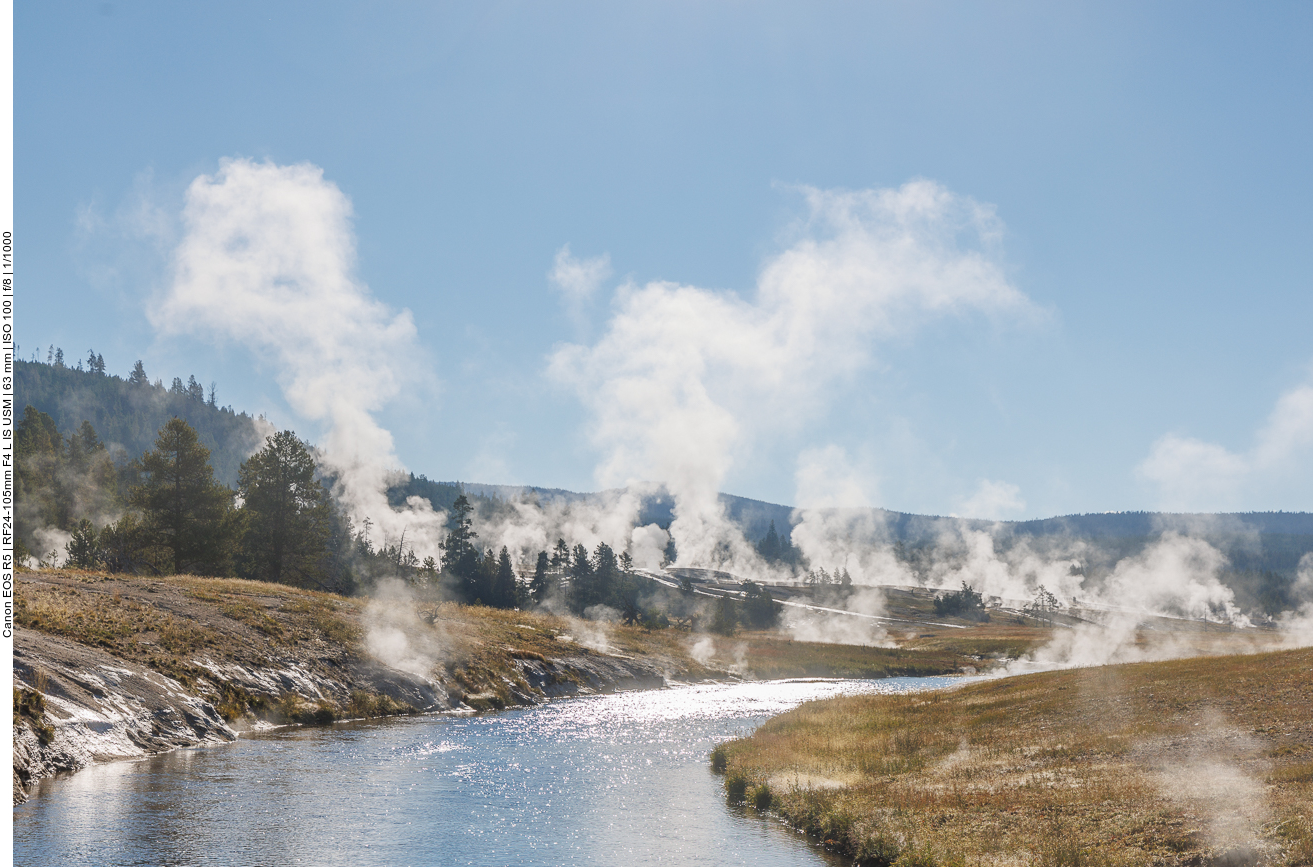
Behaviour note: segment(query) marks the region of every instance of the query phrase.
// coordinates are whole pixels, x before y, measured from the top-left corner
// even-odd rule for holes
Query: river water
[[[529,709],[474,716],[429,716],[274,732],[218,747],[182,750],[149,759],[108,764],[40,783],[28,803],[14,808],[14,860],[19,865],[358,865],[721,865],[772,867],[832,864],[819,848],[774,820],[725,804],[720,779],[709,771],[707,755],[715,743],[748,733],[769,717],[810,699],[862,692],[889,693],[946,686],[953,678],[898,678],[875,681],[798,681],[686,686],[559,701]]]

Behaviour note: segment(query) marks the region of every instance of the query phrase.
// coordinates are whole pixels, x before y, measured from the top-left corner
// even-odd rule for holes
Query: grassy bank
[[[761,679],[794,676],[872,677],[950,673],[979,662],[973,645],[880,648],[798,642],[774,633],[749,633],[728,637],[592,623],[545,614],[444,603],[412,595],[388,599],[351,598],[260,582],[180,576],[146,578],[67,569],[20,573],[15,615],[20,629],[64,638],[168,675],[209,697],[229,721],[255,716],[275,721],[325,722],[336,718],[405,712],[410,708],[367,690],[307,705],[292,692],[264,696],[218,682],[205,663],[236,664],[252,670],[291,662],[331,679],[355,661],[379,656],[370,634],[405,635],[410,670],[436,681],[477,709],[498,708],[517,702],[514,690],[526,687],[516,662],[531,659],[547,662],[603,656],[643,660],[673,679],[703,679],[732,676]]]
[[[974,684],[951,692],[899,697],[851,697],[807,704],[768,722],[750,737],[723,745],[712,755],[731,795],[771,810],[864,864],[1170,865],[1313,864],[1313,649],[1051,672]]]

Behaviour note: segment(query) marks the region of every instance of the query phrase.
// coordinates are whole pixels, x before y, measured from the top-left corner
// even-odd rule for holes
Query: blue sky
[[[23,283],[18,337],[24,357],[58,344],[73,358],[94,347],[120,375],[140,357],[151,375],[217,381],[219,399],[323,442],[341,420],[289,395],[289,361],[206,306],[168,307],[189,323],[147,314],[179,299],[178,253],[198,229],[183,216],[196,177],[225,178],[222,160],[314,168],[350,202],[355,288],[391,316],[410,310],[414,329],[405,340],[362,345],[388,370],[413,372],[374,413],[406,468],[437,478],[583,489],[702,466],[728,492],[780,502],[868,503],[906,511],[1012,518],[1127,509],[1308,510],[1313,483],[1313,217],[1312,7],[1307,4],[1140,4],[738,3],[224,4],[23,2],[15,7],[15,209]],[[691,376],[728,432],[720,439],[681,403],[683,451],[652,457],[663,441],[625,426],[653,405],[628,385],[665,383],[652,369],[618,383],[609,372],[643,363],[622,326],[664,298],[651,284],[668,280],[714,308],[709,335],[674,324],[658,344],[686,354],[748,317],[774,314],[758,281],[792,254],[833,237],[835,197],[904,190],[920,181],[986,221],[937,226],[927,257],[979,256],[1011,292],[937,308],[921,299],[817,354],[789,355],[754,331],[733,361],[710,359]],[[565,244],[572,262],[608,261],[574,291],[549,277]],[[857,230],[858,244],[883,236],[889,216],[876,207]],[[758,351],[786,370],[780,391],[756,375]],[[781,292],[822,292],[821,283],[803,281]]]

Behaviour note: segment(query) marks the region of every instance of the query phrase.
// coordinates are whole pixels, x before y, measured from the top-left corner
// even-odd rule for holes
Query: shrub
[[[933,605],[937,616],[955,616],[987,623],[990,619],[988,613],[984,611],[983,596],[963,580],[960,591],[950,592],[935,597]]]

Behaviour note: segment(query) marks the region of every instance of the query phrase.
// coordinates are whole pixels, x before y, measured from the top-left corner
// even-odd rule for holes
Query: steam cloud
[[[803,190],[809,211],[792,244],[765,263],[754,291],[747,296],[664,282],[623,285],[616,291],[612,315],[595,343],[564,345],[549,358],[550,375],[575,392],[593,417],[592,436],[601,456],[596,479],[608,491],[585,502],[522,497],[478,526],[483,543],[507,547],[523,561],[560,539],[630,551],[638,567],[658,568],[670,536],[657,525],[635,526],[644,497],[663,489],[674,497],[673,533],[681,563],[726,568],[743,577],[776,578],[723,509],[718,496],[737,456],[799,417],[825,410],[836,383],[870,364],[882,340],[936,317],[974,313],[1020,318],[1035,314],[1031,303],[1006,278],[996,255],[1002,227],[991,208],[921,179],[895,189],[852,191]],[[273,364],[290,406],[327,428],[320,456],[338,478],[337,494],[357,520],[370,517],[389,541],[402,536],[421,554],[436,554],[445,518],[419,498],[395,510],[385,500],[388,483],[399,466],[391,435],[373,417],[404,385],[418,342],[409,312],[388,309],[356,278],[350,200],[313,165],[285,166],[232,158],[189,186],[171,285],[151,319],[165,333],[192,334],[240,343]],[[1205,542],[1169,532],[1139,556],[1122,561],[1099,588],[1086,587],[1076,566],[1088,544],[1070,540],[1065,551],[1037,551],[1023,541],[1000,553],[993,533],[956,526],[943,541],[965,553],[918,575],[893,552],[889,531],[872,505],[876,474],[834,444],[800,453],[792,540],[811,563],[846,569],[860,588],[847,602],[851,611],[880,615],[880,595],[859,585],[973,586],[985,594],[1016,602],[1030,599],[1039,585],[1104,613],[1100,625],[1068,630],[1032,661],[1048,664],[1088,664],[1134,657],[1133,633],[1144,611],[1245,621],[1219,576],[1226,559]],[[1165,436],[1139,471],[1169,492],[1185,490],[1186,478],[1220,489],[1277,465],[1313,443],[1313,386],[1284,394],[1251,451],[1241,456],[1196,440]],[[611,272],[609,258],[577,259],[564,247],[549,276],[574,310],[594,296]],[[1000,516],[1025,508],[1016,485],[984,479],[960,507],[969,514]],[[410,632],[380,609],[374,634],[381,657],[410,657],[413,646],[396,641]],[[1286,617],[1287,634],[1313,636],[1313,559],[1299,571],[1306,604]],[[791,624],[801,637],[834,632],[795,612]],[[884,631],[867,619],[848,640],[877,644]]]
[[[675,499],[673,531],[681,562],[731,567],[744,574],[760,573],[762,565],[740,531],[727,520],[717,496],[736,455],[785,420],[824,408],[829,385],[869,364],[874,344],[927,318],[976,311],[1017,315],[1033,311],[1026,297],[1009,283],[995,256],[1002,228],[992,209],[923,179],[896,189],[844,191],[804,190],[809,215],[794,244],[766,262],[751,297],[665,282],[621,286],[614,299],[615,312],[596,344],[563,346],[551,357],[550,374],[576,392],[593,416],[593,440],[604,456],[596,472],[599,485],[645,491],[658,479]]]
[[[302,416],[327,425],[321,456],[338,477],[338,495],[356,520],[372,518],[385,538],[398,539],[404,531],[418,552],[436,554],[445,522],[418,498],[399,511],[388,507],[385,493],[389,476],[400,467],[391,436],[372,416],[399,393],[418,350],[411,313],[389,311],[355,276],[355,247],[350,200],[312,164],[284,166],[227,158],[214,176],[200,176],[188,187],[183,215],[184,232],[175,252],[172,283],[161,305],[151,312],[153,324],[166,333],[215,337],[243,345],[276,365],[280,384],[291,407]]]

